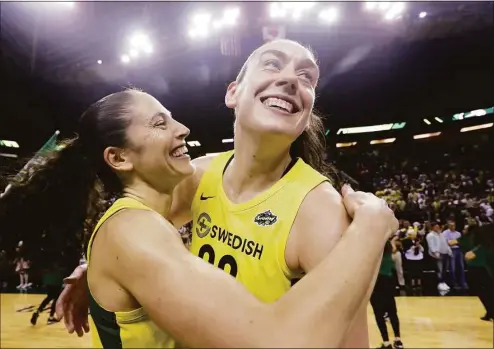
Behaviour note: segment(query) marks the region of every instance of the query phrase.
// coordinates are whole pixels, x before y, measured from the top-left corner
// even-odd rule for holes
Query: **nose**
[[[190,129],[189,129],[184,125],[181,123],[177,122],[177,137],[181,139],[185,139],[190,133]]]
[[[292,94],[296,92],[298,87],[298,83],[299,81],[296,74],[294,70],[292,71],[291,67],[286,67],[282,73],[280,74],[278,79],[275,84],[278,87],[280,87],[284,89],[287,93]]]

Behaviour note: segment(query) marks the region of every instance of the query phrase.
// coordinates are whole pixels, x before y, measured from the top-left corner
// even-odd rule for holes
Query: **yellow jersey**
[[[291,229],[300,206],[307,194],[314,188],[328,179],[308,165],[301,159],[296,159],[287,170],[283,177],[269,189],[246,202],[235,204],[228,199],[223,188],[223,174],[233,157],[233,150],[219,155],[214,158],[202,177],[192,203],[193,218],[191,252],[228,273],[234,277],[259,299],[265,302],[274,302],[291,288],[291,280],[295,277],[289,269],[285,260],[285,247]]]
[[[175,348],[175,342],[172,337],[163,331],[154,324],[142,307],[131,311],[119,312],[113,312],[105,309],[99,305],[90,292],[90,325],[94,348]],[[151,209],[133,198],[122,198],[115,201],[99,221],[96,226],[89,241],[87,252],[88,273],[90,273],[91,267],[91,261],[90,254],[92,244],[98,230],[104,222],[118,212],[125,209],[132,209],[151,210]]]

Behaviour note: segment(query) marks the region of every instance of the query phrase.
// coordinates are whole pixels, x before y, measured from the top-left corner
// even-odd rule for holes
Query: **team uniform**
[[[294,159],[280,180],[269,189],[244,203],[234,204],[228,199],[224,191],[222,178],[227,167],[233,158],[233,150],[219,155],[214,158],[202,177],[192,203],[193,222],[191,252],[228,273],[234,277],[259,299],[265,302],[274,302],[291,288],[291,278],[297,277],[289,269],[285,260],[285,246],[296,216],[301,204],[308,193],[328,178],[319,173],[300,159]]]
[[[90,325],[93,342],[93,347],[99,348],[175,348],[175,342],[171,336],[164,332],[153,323],[142,307],[131,311],[121,312],[112,312],[105,309],[96,302],[90,291]],[[91,259],[90,257],[91,247],[95,236],[98,230],[104,222],[116,213],[124,209],[133,209],[152,210],[135,199],[127,198],[122,198],[115,201],[113,205],[107,210],[96,226],[89,242],[87,253],[88,273],[90,272]]]

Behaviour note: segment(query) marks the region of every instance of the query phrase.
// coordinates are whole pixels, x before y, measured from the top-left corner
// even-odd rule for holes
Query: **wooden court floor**
[[[478,318],[483,315],[482,306],[476,297],[397,297],[397,302],[401,324],[402,339],[406,348],[494,348],[493,341],[494,324],[482,321]],[[48,312],[46,311],[40,315],[37,325],[33,327],[29,321],[32,313],[44,297],[43,295],[14,294],[1,294],[1,317],[0,348],[91,348],[90,336],[86,335],[82,338],[67,334],[62,323],[47,325]],[[371,308],[369,306],[368,313],[370,332],[371,348],[380,345],[380,337]],[[387,325],[391,334],[391,326]]]

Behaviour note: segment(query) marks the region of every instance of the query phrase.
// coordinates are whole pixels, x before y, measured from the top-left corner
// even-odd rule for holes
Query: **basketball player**
[[[367,193],[353,193],[347,187],[344,191],[348,212],[354,219],[343,239],[323,261],[283,297],[270,304],[263,303],[253,296],[235,279],[193,255],[185,248],[177,231],[164,217],[168,217],[174,188],[196,170],[188,157],[184,139],[189,133],[187,128],[172,118],[170,113],[156,99],[142,92],[124,91],[106,97],[91,106],[81,117],[77,138],[66,143],[65,147],[44,163],[36,164],[31,175],[12,185],[12,189],[0,202],[13,217],[0,217],[6,220],[22,216],[43,215],[44,221],[33,220],[38,224],[50,226],[46,241],[65,240],[67,245],[77,239],[84,223],[96,219],[102,192],[106,198],[116,195],[120,196],[96,224],[87,248],[89,299],[96,347],[174,347],[174,338],[190,347],[235,347],[314,346],[335,347],[340,345],[357,309],[366,295],[366,287],[372,283],[372,273],[379,263],[382,249],[387,238],[397,227],[397,220],[383,201]],[[351,252],[358,254],[342,268],[338,263]],[[51,202],[64,203],[53,210]],[[35,206],[40,212],[26,212]],[[33,230],[25,239],[33,240]],[[40,226],[39,231],[48,231],[45,226]]]
[[[310,273],[336,245],[349,223],[341,197],[328,180],[331,171],[322,158],[324,151],[324,135],[322,121],[313,112],[319,69],[313,54],[300,44],[287,40],[278,40],[262,46],[252,53],[245,63],[236,80],[229,85],[225,98],[226,105],[235,112],[235,150],[215,157],[209,156],[195,159],[196,172],[176,188],[169,218],[177,228],[189,221],[193,221],[191,252],[224,270],[246,286],[251,293],[264,302],[274,302],[289,290],[292,278],[304,273]],[[353,325],[342,345],[352,347],[369,347],[366,311],[368,297],[362,297],[359,311],[351,321]],[[68,324],[69,333],[75,329],[81,335],[82,327]],[[62,304],[64,295],[62,293],[58,315],[63,316]],[[365,295],[370,296],[372,285],[367,284]],[[334,279],[331,288],[338,288],[339,281]]]

